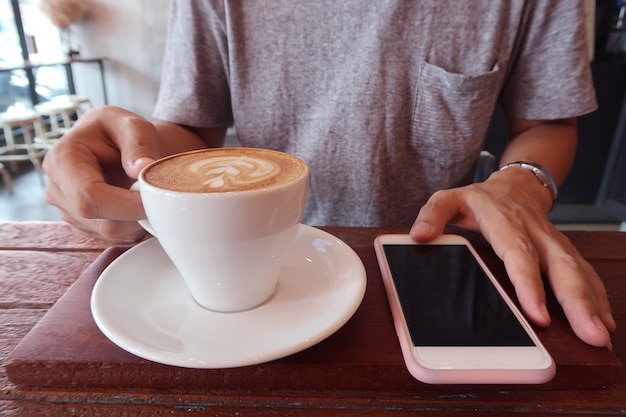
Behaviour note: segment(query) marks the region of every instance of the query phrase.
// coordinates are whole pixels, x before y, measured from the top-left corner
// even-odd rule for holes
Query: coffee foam
[[[222,148],[182,154],[167,158],[154,164],[145,172],[144,177],[147,182],[158,187],[174,191],[187,192],[214,193],[266,188],[275,185],[288,183],[302,174],[304,170],[303,164],[299,159],[287,154],[263,149],[241,148]]]

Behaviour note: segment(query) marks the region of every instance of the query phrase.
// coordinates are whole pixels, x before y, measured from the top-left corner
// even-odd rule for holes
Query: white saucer
[[[350,319],[362,301],[366,286],[365,269],[360,259],[352,249],[339,239],[321,230],[306,226],[301,226],[288,264],[283,268],[275,294],[261,306],[247,311],[234,313],[219,313],[202,308],[193,300],[182,278],[154,238],[137,245],[112,262],[103,272],[94,287],[91,298],[91,310],[97,326],[116,345],[142,358],[165,364],[191,368],[223,368],[251,365],[278,359],[306,349],[331,335]]]

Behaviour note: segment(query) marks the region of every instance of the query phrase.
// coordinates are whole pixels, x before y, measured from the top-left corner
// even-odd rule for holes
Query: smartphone
[[[375,248],[403,356],[409,372],[420,381],[432,384],[497,384],[501,383],[538,384],[551,380],[556,372],[554,361],[519,310],[486,266],[467,239],[459,235],[446,234],[426,244],[417,244],[407,235],[380,235],[375,240]]]

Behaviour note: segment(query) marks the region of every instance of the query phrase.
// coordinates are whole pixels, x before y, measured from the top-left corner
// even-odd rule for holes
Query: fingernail
[[[131,186],[129,190],[132,192],[140,192],[139,187],[139,183],[140,182],[136,181]]]
[[[434,226],[429,223],[424,221],[420,221],[415,224],[414,225],[411,231],[413,233],[423,235],[429,235],[433,233],[434,231]]]
[[[595,327],[596,327],[601,330],[608,333],[608,331],[604,323],[599,316],[593,316],[593,320]]]
[[[139,157],[132,162],[132,166],[142,165],[146,165],[152,162],[154,162],[154,159],[149,157]]]
[[[601,320],[599,316],[594,316],[593,318],[593,322],[596,328],[597,328],[608,335],[606,336],[609,336],[609,345],[607,345],[608,348],[612,350],[612,346],[610,340],[610,333],[607,328],[603,321]]]
[[[607,328],[606,326],[599,316],[593,316],[592,320],[594,324],[594,326],[609,336],[609,341],[607,345],[606,346],[608,349],[612,351],[613,349],[612,343],[610,339],[610,333]]]
[[[545,319],[548,326],[551,320],[549,311],[546,304],[545,303],[541,303],[540,307],[540,311],[542,315]]]
[[[611,313],[606,313],[604,314],[603,315],[603,323],[608,323],[608,326],[604,326],[606,327],[610,330],[614,329],[616,326],[615,320],[614,319]]]

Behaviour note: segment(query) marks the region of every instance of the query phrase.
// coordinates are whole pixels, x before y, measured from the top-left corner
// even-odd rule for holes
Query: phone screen
[[[407,324],[413,345],[418,346],[534,346],[533,342],[500,295],[466,245],[420,245],[384,244],[383,248]]]

